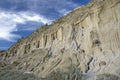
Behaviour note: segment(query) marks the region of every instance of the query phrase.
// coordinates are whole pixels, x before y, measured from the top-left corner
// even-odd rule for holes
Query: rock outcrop
[[[26,72],[26,71],[31,72],[41,77],[44,77],[50,73],[50,72],[55,71],[59,69],[61,71],[68,71],[68,67],[73,65],[80,69],[84,74],[91,74],[91,73],[96,75],[98,74],[109,73],[114,74],[120,76],[120,24],[120,0],[93,0],[92,2],[85,6],[83,6],[72,11],[72,12],[65,16],[55,21],[50,25],[43,26],[36,30],[33,34],[26,38],[20,40],[14,45],[6,51],[2,58],[3,61],[4,59],[9,66],[14,64],[14,69]]]

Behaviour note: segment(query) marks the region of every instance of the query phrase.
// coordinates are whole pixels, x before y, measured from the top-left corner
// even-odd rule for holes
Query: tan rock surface
[[[57,20],[50,25],[42,27],[36,30],[33,34],[26,38],[19,41],[9,49],[7,51],[4,58],[8,63],[12,64],[16,62],[18,62],[17,63],[14,69],[19,70],[26,72],[32,72],[39,76],[44,76],[48,75],[51,71],[59,69],[62,71],[67,71],[68,66],[74,65],[81,69],[83,73],[86,73],[91,72],[96,74],[106,73],[110,73],[115,74],[120,76],[120,46],[120,0],[93,0],[92,2],[85,6],[83,6],[74,10],[69,14]]]

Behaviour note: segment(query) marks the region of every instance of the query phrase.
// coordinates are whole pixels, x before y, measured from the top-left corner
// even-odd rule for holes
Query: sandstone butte
[[[119,76],[120,76],[120,0],[93,0],[88,4],[84,6],[79,7],[75,9],[67,15],[53,22],[52,24],[48,25],[42,26],[31,34],[31,35],[27,37],[20,40],[8,49],[8,50],[0,52],[0,59],[2,67],[0,67],[0,68],[4,68],[3,67],[28,73],[33,73],[38,76],[40,77],[44,77],[48,75],[53,71],[55,71],[59,69],[60,71],[67,72],[69,67],[74,65],[75,66],[81,70],[82,74],[91,75],[95,75],[107,73],[113,74]]]

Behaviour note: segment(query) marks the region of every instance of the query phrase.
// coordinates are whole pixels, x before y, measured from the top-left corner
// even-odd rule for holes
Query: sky
[[[82,5],[84,5],[91,1],[92,0],[0,0],[0,50],[6,50],[12,45],[18,41],[21,37],[25,37],[28,36],[35,30],[39,27],[47,23],[49,23],[48,24],[57,19],[63,16],[68,14],[69,12],[78,7]]]

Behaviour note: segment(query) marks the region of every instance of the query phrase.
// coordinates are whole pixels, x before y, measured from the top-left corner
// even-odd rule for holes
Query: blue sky
[[[12,45],[19,39],[22,37],[25,37],[29,35],[36,29],[42,25],[47,24],[45,23],[50,23],[54,20],[59,18],[67,14],[71,11],[77,7],[81,5],[84,5],[91,1],[92,0],[0,0],[0,50],[5,50],[9,48]]]

